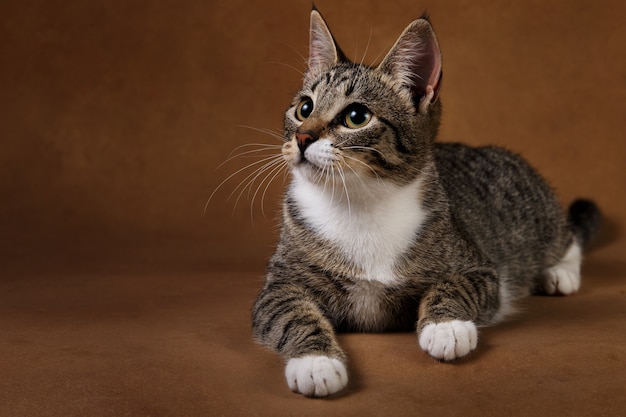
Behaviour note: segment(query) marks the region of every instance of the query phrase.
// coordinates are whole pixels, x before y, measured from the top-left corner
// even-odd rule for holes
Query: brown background
[[[239,144],[279,142],[254,128],[280,132],[283,112],[298,87],[307,50],[309,1],[77,1],[54,2],[5,0],[0,5],[0,412],[1,416],[64,415],[230,415],[325,414],[334,411],[379,414],[491,414],[612,415],[625,408],[626,245],[620,235],[626,221],[625,129],[626,77],[626,3],[618,0],[588,1],[525,0],[516,2],[470,1],[315,1],[347,55],[371,63],[380,59],[410,21],[428,9],[444,53],[443,122],[440,139],[506,146],[525,155],[555,187],[565,204],[580,195],[595,198],[609,220],[604,244],[588,255],[583,291],[575,298],[532,298],[523,302],[525,312],[508,324],[484,331],[479,353],[455,366],[435,363],[419,352],[412,334],[341,336],[351,358],[353,382],[346,396],[330,401],[305,401],[286,391],[280,360],[250,342],[248,308],[261,282],[264,262],[273,250],[282,176],[273,181],[264,198],[227,198],[246,175],[233,177],[217,191],[203,213],[206,201],[222,180],[255,159],[237,158],[216,169]]]

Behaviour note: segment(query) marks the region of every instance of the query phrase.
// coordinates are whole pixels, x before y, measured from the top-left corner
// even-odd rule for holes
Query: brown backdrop
[[[308,413],[327,413],[325,402],[305,403],[284,391],[280,360],[250,343],[247,312],[273,245],[282,177],[277,178],[260,198],[266,183],[258,182],[235,204],[244,175],[235,176],[217,191],[203,212],[208,198],[223,180],[255,159],[239,157],[217,168],[238,145],[279,142],[256,128],[280,132],[283,112],[300,82],[307,50],[309,1],[69,1],[61,2],[4,0],[0,8],[0,365],[0,415],[250,415],[312,407]],[[454,401],[479,415],[515,403],[524,413],[538,411],[543,400],[554,412],[584,410],[589,415],[623,409],[625,397],[612,387],[624,385],[623,361],[626,330],[624,240],[618,236],[626,220],[624,115],[626,98],[626,4],[622,1],[370,1],[315,1],[347,55],[371,63],[380,59],[410,20],[429,10],[444,56],[442,140],[502,145],[524,154],[556,188],[564,203],[580,195],[595,198],[609,220],[607,234],[612,240],[589,255],[585,275],[591,277],[580,295],[571,299],[530,299],[529,311],[514,325],[484,331],[496,347],[460,366],[436,364],[419,354],[411,335],[345,335],[356,374],[350,394],[332,403],[341,410],[374,410],[366,403],[392,401],[385,410],[396,413],[422,406],[441,415],[457,413]],[[579,327],[570,324],[568,313],[598,318]],[[462,385],[470,376],[483,379],[486,385]],[[433,371],[428,376],[444,385],[429,385],[420,373]],[[417,369],[404,369],[399,360],[408,360]],[[398,353],[396,341],[411,350]],[[543,314],[554,315],[553,322],[545,323]],[[547,383],[543,370],[554,369]]]

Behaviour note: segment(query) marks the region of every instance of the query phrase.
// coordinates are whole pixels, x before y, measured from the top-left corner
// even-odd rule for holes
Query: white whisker
[[[227,163],[232,160],[236,158],[265,151],[273,150],[279,150],[283,147],[280,145],[254,144],[247,144],[239,146],[232,151],[231,152],[225,161],[224,161],[216,167],[216,170],[220,168]],[[243,152],[233,155],[233,153],[240,149],[244,147],[251,146],[256,146],[254,145],[262,147],[259,149],[255,149],[248,151]],[[262,156],[275,156],[275,153],[270,155],[259,155]]]
[[[282,133],[276,132],[269,129],[256,128],[256,127],[245,125],[234,125],[237,127],[248,129],[258,132],[262,133],[267,134],[275,138],[280,140],[281,144],[282,143],[286,142],[286,139]]]
[[[328,186],[328,182],[333,169],[332,165],[328,167],[324,167],[324,172],[325,176],[324,181],[324,186],[323,190],[325,194],[326,193]],[[334,190],[331,190],[331,201],[332,201]]]
[[[342,150],[350,149],[355,150],[367,150],[372,151],[379,154],[386,161],[388,160],[387,159],[384,153],[379,150],[372,147],[364,146],[359,146],[356,145],[352,146],[343,147],[343,146],[338,147]]]
[[[288,44],[284,43],[282,44],[287,47],[293,51],[305,64],[305,66],[308,62],[308,58],[303,55],[294,47]]]
[[[265,213],[264,206],[264,201],[266,193],[269,187],[273,181],[286,165],[286,162],[281,159],[268,173],[262,180],[259,184],[251,200],[251,214],[252,214],[254,202],[260,190],[264,183],[266,183],[265,187],[261,196],[260,207],[261,205],[261,211],[264,218],[267,218]]]
[[[356,170],[346,163],[344,158],[346,158],[360,162],[364,164],[373,171],[373,169],[366,164],[359,160],[348,156],[342,156],[342,157],[344,165],[348,167],[354,174],[359,180],[364,187],[365,188],[367,188],[367,184],[363,181],[362,177],[356,172]],[[374,174],[376,174],[375,171]]]
[[[236,126],[268,135],[277,140],[281,144],[255,143],[248,143],[238,146],[232,150],[224,161],[218,165],[216,170],[238,157],[259,159],[238,169],[227,177],[214,189],[205,203],[203,212],[206,216],[209,205],[217,193],[227,183],[239,175],[245,175],[232,190],[226,199],[231,200],[237,194],[234,204],[233,211],[237,206],[247,189],[249,198],[252,194],[251,203],[251,214],[257,195],[261,194],[261,207],[264,217],[264,200],[270,185],[282,171],[285,174],[283,178],[283,186],[289,172],[285,168],[288,164],[284,160],[280,151],[286,140],[282,131],[277,131],[245,125],[236,125]],[[255,191],[255,184],[258,184]]]
[[[380,65],[380,63],[378,62],[382,55],[390,50],[393,45],[393,42],[389,42],[387,47],[383,49],[379,52],[371,63],[373,65]]]
[[[252,167],[258,164],[263,163],[268,160],[278,156],[271,157],[265,158],[259,161],[254,162],[243,167],[239,169],[230,175],[217,186],[209,197],[205,205],[204,210],[204,214],[206,214],[206,211],[210,202],[219,189],[226,183],[231,179],[243,171]]]
[[[371,41],[372,37],[373,28],[370,24],[370,30],[369,34],[368,39],[365,50],[362,56],[361,60],[359,64],[362,65],[366,57]]]
[[[331,197],[330,202],[334,201],[334,197],[336,188],[336,182],[335,169],[334,169],[330,172],[332,172],[332,186]]]
[[[352,160],[359,163],[363,165],[371,171],[377,179],[380,179],[380,177],[376,171],[368,164],[366,162],[362,161],[357,158],[352,157],[347,155],[343,155],[342,157],[347,159]],[[348,165],[346,166],[350,167],[356,175],[356,172]]]
[[[280,65],[296,71],[299,75],[304,76],[304,72],[291,65],[285,63],[274,61],[270,61],[269,64]]]
[[[265,162],[264,164],[256,169],[242,180],[233,190],[229,196],[228,196],[227,200],[231,199],[239,188],[240,191],[234,205],[236,207],[246,189],[249,189],[249,194],[252,186],[259,177],[264,173],[271,169],[274,165],[279,164],[283,159],[279,156],[274,156],[269,158],[265,158],[260,161],[255,162],[256,165],[260,162]]]
[[[351,207],[349,193],[345,177],[345,172],[344,174],[343,169],[339,164],[338,169],[338,171],[337,171],[342,181],[344,190],[345,190],[347,204],[348,206],[348,218],[351,218]]]

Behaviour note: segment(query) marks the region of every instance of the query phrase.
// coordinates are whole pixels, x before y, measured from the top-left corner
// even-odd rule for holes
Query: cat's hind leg
[[[550,295],[569,295],[575,293],[579,290],[581,281],[580,274],[580,266],[582,259],[582,251],[580,246],[575,240],[569,248],[561,260],[555,265],[544,270],[541,277],[541,282],[544,292]]]

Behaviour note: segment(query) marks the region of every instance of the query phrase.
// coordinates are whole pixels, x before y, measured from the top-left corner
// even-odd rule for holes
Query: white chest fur
[[[357,278],[376,281],[386,284],[392,284],[397,278],[394,267],[399,257],[410,247],[427,215],[420,204],[421,180],[416,181],[404,187],[400,187],[378,181],[350,189],[349,195],[344,191],[332,190],[313,184],[296,174],[290,191],[307,223],[311,227],[323,238],[331,242],[342,251],[346,259],[354,265]]]

